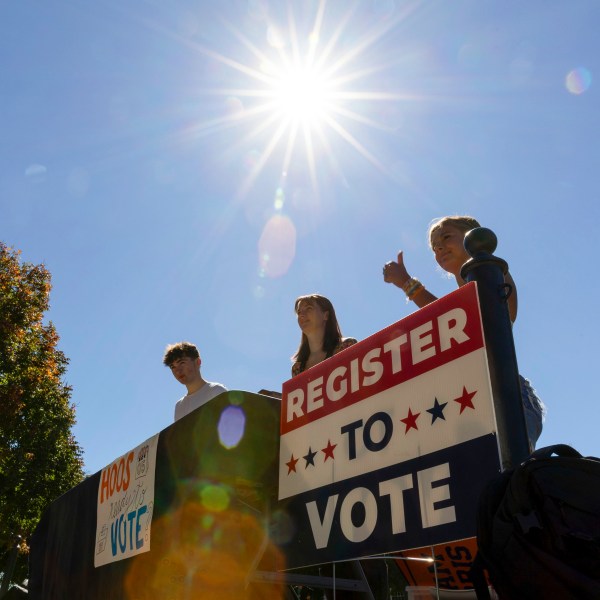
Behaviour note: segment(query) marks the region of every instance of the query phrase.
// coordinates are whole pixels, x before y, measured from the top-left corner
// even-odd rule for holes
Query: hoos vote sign
[[[489,374],[475,283],[463,287],[286,382],[283,387],[279,473],[279,497],[294,521],[294,533],[286,551],[290,568],[445,543],[475,535],[475,505],[482,485],[499,470],[499,456]]]
[[[96,567],[127,558],[150,550],[150,539],[154,500],[154,487],[158,433],[133,450],[117,459],[102,470],[98,489],[96,539],[94,563]]]

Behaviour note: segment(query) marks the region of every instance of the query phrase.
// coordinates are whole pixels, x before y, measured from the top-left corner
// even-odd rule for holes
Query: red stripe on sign
[[[283,390],[281,425],[281,434],[286,433],[436,368],[484,346],[481,321],[475,283],[470,283],[306,371],[284,383]]]

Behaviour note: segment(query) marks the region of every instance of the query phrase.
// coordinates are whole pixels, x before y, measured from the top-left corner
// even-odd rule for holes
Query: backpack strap
[[[582,458],[582,455],[576,450],[570,446],[565,444],[556,444],[535,450],[529,457],[529,459],[539,459],[550,458],[553,454],[562,457]]]
[[[485,563],[480,550],[471,564],[471,568],[469,572],[469,577],[473,585],[476,594],[477,600],[491,600],[488,586],[484,571],[485,567]]]

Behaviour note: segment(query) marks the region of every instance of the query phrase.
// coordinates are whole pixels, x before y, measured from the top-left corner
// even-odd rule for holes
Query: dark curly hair
[[[199,352],[197,348],[194,344],[187,342],[180,342],[178,343],[167,346],[163,358],[163,364],[169,367],[177,360],[186,357],[194,359],[199,358]]]

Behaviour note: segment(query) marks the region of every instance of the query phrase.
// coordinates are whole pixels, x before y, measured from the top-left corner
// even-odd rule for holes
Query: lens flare
[[[230,501],[229,495],[226,489],[222,486],[209,484],[204,487],[201,492],[201,500],[204,507],[213,512],[220,512],[227,509]]]
[[[219,439],[222,446],[228,449],[236,447],[241,440],[244,434],[246,418],[242,408],[235,406],[228,406],[221,414],[218,425],[218,429]]]
[[[569,92],[575,95],[580,95],[588,90],[592,82],[592,76],[589,70],[583,67],[579,67],[574,69],[567,74],[565,82],[566,87]]]
[[[285,197],[283,189],[279,188],[278,188],[275,195],[274,206],[275,210],[276,210],[280,211],[283,207],[284,205]]]
[[[188,498],[183,506],[157,520],[152,526],[152,551],[129,563],[123,597],[127,600],[148,600],[158,598],[185,598],[189,600],[212,600],[216,598],[250,598],[252,590],[247,586],[248,578],[258,559],[273,566],[273,570],[284,567],[284,560],[278,549],[270,543],[264,543],[266,533],[260,520],[249,514],[230,509],[213,514],[212,519],[206,519],[208,509],[201,504],[192,502]],[[285,590],[281,591],[273,587],[271,598],[283,598]]]
[[[276,278],[280,277],[286,273],[294,260],[296,248],[296,229],[293,223],[287,216],[281,215],[275,215],[269,219],[264,228],[258,243],[259,257],[259,267],[264,270],[265,274],[269,277]]]
[[[297,532],[294,521],[286,511],[282,510],[277,510],[272,513],[270,527],[269,531],[271,540],[277,544],[287,544],[293,539]]]
[[[47,169],[44,165],[38,164],[32,164],[27,167],[25,171],[25,176],[31,181],[40,182],[45,180],[47,173]]]

